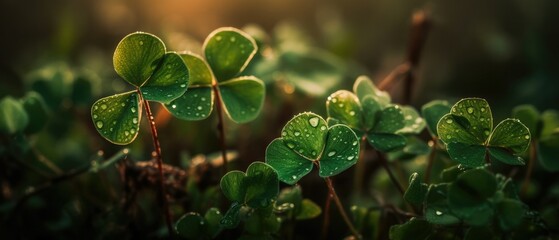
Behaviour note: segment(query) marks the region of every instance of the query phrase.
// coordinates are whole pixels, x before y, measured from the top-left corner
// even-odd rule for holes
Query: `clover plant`
[[[486,162],[492,159],[508,164],[515,165],[524,165],[524,160],[516,155],[523,153],[528,148],[530,141],[530,132],[526,126],[516,119],[505,119],[493,129],[493,117],[489,106],[486,100],[478,98],[467,98],[459,101],[452,107],[450,112],[442,117],[438,123],[437,128],[437,132],[440,138],[446,145],[448,152],[453,160],[469,167],[477,167],[481,166]]]
[[[402,107],[390,103],[391,99],[387,93],[376,88],[370,79],[365,76],[360,76],[355,82],[353,88],[353,93],[346,90],[340,90],[330,95],[326,103],[328,115],[328,122],[330,125],[340,123],[346,124],[354,130],[358,136],[364,136],[371,145],[376,149],[382,152],[388,152],[402,147],[406,145],[406,138],[401,134],[418,134],[425,126],[425,122],[413,108],[409,107]]]
[[[174,52],[166,52],[165,46],[159,38],[149,33],[137,32],[128,35],[121,40],[117,47],[113,56],[113,64],[117,74],[134,87],[134,90],[100,99],[93,104],[91,114],[95,128],[106,139],[112,143],[122,145],[131,143],[136,137],[138,133],[142,114],[142,106],[151,101],[162,103],[168,103],[184,94],[189,83],[189,71],[181,56]],[[151,115],[147,121],[152,122]]]

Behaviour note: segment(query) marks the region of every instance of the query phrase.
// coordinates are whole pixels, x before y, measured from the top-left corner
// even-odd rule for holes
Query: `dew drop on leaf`
[[[346,158],[348,159],[347,160],[351,161],[352,160],[356,157],[354,156],[350,156]]]
[[[103,127],[104,123],[101,121],[97,121],[96,124],[97,128],[99,128],[99,129]]]
[[[531,138],[530,137],[529,135],[525,135],[525,137],[523,137],[527,140]]]
[[[474,108],[472,107],[468,107],[467,110],[468,113],[471,114],[474,112]]]
[[[442,212],[437,210],[435,213],[437,216],[441,216],[443,213]]]
[[[453,120],[451,119],[447,119],[446,122],[447,123],[449,124],[453,122]]]
[[[327,155],[330,157],[334,156],[336,153],[335,151],[330,151]]]
[[[107,105],[106,104],[102,104],[101,107],[103,110],[107,109]]]
[[[309,119],[309,122],[312,127],[317,127],[319,122],[319,121],[318,117],[313,117]]]

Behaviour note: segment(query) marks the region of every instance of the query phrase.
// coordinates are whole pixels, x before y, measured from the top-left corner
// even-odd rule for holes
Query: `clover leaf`
[[[189,71],[181,56],[173,52],[166,52],[164,43],[157,37],[149,33],[137,32],[125,36],[117,46],[113,58],[113,63],[115,70],[119,76],[136,88],[135,90],[103,98],[95,102],[92,107],[91,114],[95,128],[104,138],[113,143],[123,145],[132,142],[138,134],[142,111],[143,100],[167,103],[183,95],[187,88],[189,81]]]
[[[264,82],[253,76],[238,76],[246,67],[253,57],[257,50],[257,46],[253,38],[238,29],[228,27],[217,29],[206,38],[203,49],[205,58],[192,53],[181,54],[182,59],[186,62],[190,69],[192,77],[190,89],[181,96],[165,105],[168,111],[175,116],[184,120],[199,120],[207,118],[212,111],[215,94],[218,94],[224,106],[224,110],[231,120],[237,123],[246,123],[256,118],[261,110],[265,94]]]
[[[305,112],[296,116],[287,123],[282,130],[281,137],[276,139],[269,144],[266,150],[266,162],[278,172],[278,176],[281,181],[290,184],[294,184],[311,171],[314,163],[319,167],[319,176],[326,177],[337,175],[352,166],[357,162],[359,151],[359,139],[349,127],[340,124],[328,127],[326,121],[318,115],[309,112]]]
[[[204,216],[194,212],[187,213],[180,218],[175,225],[175,229],[180,237],[188,239],[210,239],[215,238],[218,233],[222,230],[219,224],[222,217],[221,212],[216,208],[211,208],[207,210]]]
[[[239,171],[231,171],[222,177],[220,182],[220,186],[225,196],[231,201],[254,208],[264,207],[269,205],[272,199],[276,197],[279,191],[278,174],[267,164],[260,162],[253,162],[247,169],[246,173]]]
[[[23,131],[27,126],[29,122],[29,117],[25,110],[23,105],[19,101],[9,96],[3,98],[0,102],[0,132],[5,134],[10,135]]]
[[[438,137],[437,124],[442,117],[451,111],[451,107],[447,101],[435,100],[423,105],[421,111],[422,115],[425,120],[427,124],[428,129],[432,136]]]
[[[493,129],[493,119],[490,108],[486,100],[478,98],[467,98],[459,101],[452,107],[450,112],[442,117],[437,125],[437,132],[441,140],[446,144],[448,152],[452,159],[468,167],[477,167],[483,165],[487,156],[504,163],[514,165],[524,165],[524,160],[516,155],[524,152],[528,148],[530,141],[530,132],[526,126],[516,119],[506,119],[501,122]]]
[[[448,202],[450,207],[455,214],[466,221],[468,224],[475,225],[483,225],[491,220],[493,216],[493,212],[491,204],[489,200],[495,193],[498,189],[496,180],[493,174],[483,169],[472,169],[459,175],[457,179],[448,186]]]
[[[418,178],[419,174],[417,173],[413,173],[410,177],[409,182],[409,186],[407,190],[405,192],[404,196],[403,196],[406,201],[414,205],[418,206],[422,204],[425,198],[427,191],[427,185],[420,182],[422,181]]]
[[[393,151],[406,145],[406,138],[400,134],[412,134],[421,132],[425,126],[425,122],[419,115],[416,110],[408,106],[402,107],[396,105],[390,104],[390,97],[387,93],[376,88],[370,79],[364,76],[359,76],[356,81],[353,88],[353,92],[345,90],[340,90],[330,95],[327,100],[326,105],[328,116],[328,123],[331,125],[339,123],[345,124],[352,128],[359,136],[365,135],[369,143],[376,149],[383,152]]]
[[[310,219],[314,218],[321,214],[322,210],[318,205],[311,200],[307,198],[303,199],[301,187],[299,186],[293,186],[295,187],[287,188],[283,189],[278,196],[276,203],[279,209],[286,209],[291,216],[297,220],[301,220]]]

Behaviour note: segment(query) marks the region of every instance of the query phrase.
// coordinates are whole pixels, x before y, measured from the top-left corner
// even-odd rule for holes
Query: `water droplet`
[[[311,126],[313,127],[317,127],[319,122],[319,121],[318,117],[313,117],[308,120]]]
[[[480,109],[481,112],[485,112],[486,109],[483,107],[481,108]]]
[[[171,78],[171,74],[167,74],[165,77],[165,78],[170,79]]]
[[[184,88],[185,86],[186,88],[186,84],[181,84],[180,87]]]
[[[355,141],[351,144],[354,146],[356,146],[358,142],[356,141]]]
[[[449,123],[453,123],[453,120],[452,119],[448,119],[447,118],[446,123],[451,124]]]
[[[216,39],[216,41],[221,41],[222,39],[222,37],[221,36],[217,36]]]
[[[143,41],[139,41],[139,45],[143,45],[144,44]]]
[[[487,129],[486,131],[485,129],[484,134],[488,136],[490,133]]]
[[[287,133],[286,131],[283,131],[281,135],[284,137],[288,134]]]
[[[472,107],[468,107],[467,110],[468,113],[471,114],[474,112],[474,108]]]
[[[295,179],[293,180],[297,179],[297,176],[296,175],[292,175],[292,179]]]
[[[197,108],[198,110],[202,110],[202,106],[198,106]]]
[[[326,125],[325,127],[324,125],[320,127],[320,130],[324,131],[325,129],[326,131]]]
[[[206,99],[207,98],[203,97],[202,96],[201,101],[206,101]]]
[[[345,105],[342,103],[338,104],[339,107],[341,108]]]
[[[331,101],[333,102],[331,103],[336,103],[337,102],[337,98],[333,98]]]
[[[137,124],[138,123],[138,119],[137,118],[133,118],[133,120],[132,120],[134,124]]]
[[[350,156],[346,158],[348,159],[347,160],[351,161],[352,160],[356,157],[354,156]]]
[[[300,132],[296,131],[294,133],[295,136],[300,136]]]
[[[93,117],[94,119],[98,118],[98,115],[94,114]]]
[[[130,131],[133,135],[135,133],[135,129],[130,129]]]
[[[437,216],[441,216],[443,213],[442,212],[437,210],[435,213]]]
[[[327,155],[330,157],[334,156],[336,153],[335,151],[330,151]]]
[[[355,111],[350,111],[349,115],[350,114],[352,116],[356,115],[355,114]]]
[[[107,110],[107,105],[106,104],[102,104],[101,107],[101,109],[105,110],[106,108]]]
[[[130,132],[129,134],[129,131],[125,131],[124,134],[125,132],[125,136],[129,136]]]
[[[287,143],[287,146],[292,149],[296,146],[292,143]]]
[[[136,112],[136,108],[134,107],[132,107],[131,110],[132,113],[135,113]]]
[[[234,36],[230,38],[231,43],[232,42],[235,42],[236,40],[236,38]]]
[[[173,104],[171,107],[174,109],[177,107],[176,104]]]
[[[314,150],[312,153],[313,156],[316,156],[316,152]]]
[[[102,121],[97,121],[96,124],[97,128],[102,128],[104,124]]]
[[[485,122],[485,118],[480,118],[479,120],[483,122],[484,120]]]
[[[526,140],[530,139],[530,136],[529,135],[525,135],[524,137]]]

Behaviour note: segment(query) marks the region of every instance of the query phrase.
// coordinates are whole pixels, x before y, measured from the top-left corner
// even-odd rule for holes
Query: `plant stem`
[[[160,142],[159,143],[157,131],[152,113],[150,108],[149,103],[146,99],[144,99],[142,94],[139,88],[137,91],[140,97],[141,101],[143,101],[144,107],[146,111],[146,117],[148,120],[150,126],[154,149],[153,155],[154,159],[157,163],[159,174],[160,191],[160,196],[162,200],[163,205],[163,209],[167,227],[168,228],[169,236],[174,236],[174,231],[172,225],[172,219],[171,214],[168,203],[165,189],[164,178],[162,163],[162,158]]]
[[[432,144],[428,144],[431,146],[431,151],[429,154],[428,158],[428,162],[425,173],[424,180],[425,183],[429,185],[430,181],[431,172],[434,160],[436,156],[437,144],[437,140],[434,136],[431,141]]]
[[[353,225],[346,212],[345,211],[343,206],[333,186],[331,179],[328,177],[326,177],[325,180],[330,192],[331,196],[331,197],[334,201],[338,209],[338,210],[344,221],[349,228],[352,233],[357,239],[361,239],[361,235],[359,233]]]
[[[523,183],[521,187],[521,196],[526,196],[528,190],[529,184],[533,170],[534,164],[537,157],[537,146],[533,140],[530,145],[530,157],[529,157],[527,170]]]
[[[222,167],[222,175],[226,174],[228,170],[228,163],[226,150],[225,135],[224,125],[223,110],[223,102],[217,86],[217,83],[214,81],[212,85],[212,88],[214,92],[216,109],[218,116],[218,123],[217,128],[219,132],[220,143],[222,159],[223,160]]]
[[[332,194],[330,190],[331,189],[328,189],[328,193],[325,204],[324,211],[323,227],[322,230],[321,239],[325,240],[326,239],[327,239],[329,225],[330,219],[330,206],[332,198]]]
[[[398,181],[391,169],[389,168],[387,160],[381,152],[376,151],[377,153],[378,159],[379,159],[381,164],[385,170],[388,174],[392,182],[396,187],[403,197],[404,193],[404,190],[402,186]]]
[[[363,188],[363,184],[366,167],[365,158],[364,160],[366,147],[367,146],[366,135],[363,135],[361,139],[360,153],[359,156],[356,167],[355,166],[354,184],[354,188],[356,193],[360,195],[362,192]]]

